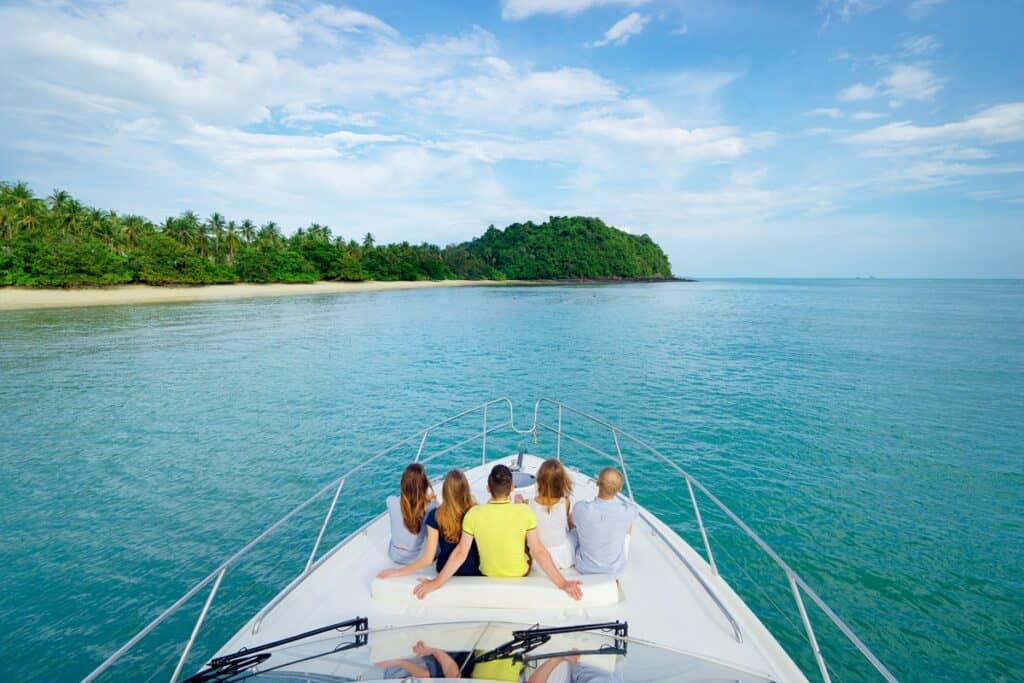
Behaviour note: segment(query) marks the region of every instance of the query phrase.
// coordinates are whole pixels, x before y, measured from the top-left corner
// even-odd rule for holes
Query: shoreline
[[[160,286],[138,284],[88,288],[44,288],[0,287],[0,311],[93,307],[98,306],[182,303],[305,295],[353,293],[433,288],[464,287],[537,286],[626,283],[648,281],[638,280],[450,280],[341,282],[337,281],[322,281],[314,283],[236,283],[232,284]],[[664,279],[651,281],[679,281]]]
[[[168,303],[188,303],[320,294],[356,294],[360,292],[382,292],[402,290],[432,289],[446,287],[542,287],[584,285],[618,285],[642,283],[692,282],[686,279],[648,279],[638,278],[634,280],[593,279],[551,280],[462,280],[368,281],[353,283],[326,281],[315,283],[269,283],[265,284],[239,283],[228,285],[172,285],[159,287],[152,285],[117,285],[112,287],[66,288],[0,287],[0,311],[48,308],[82,308],[92,306],[114,306]]]
[[[183,303],[306,295],[352,293],[446,287],[495,286],[527,284],[520,281],[474,280],[444,280],[440,281],[378,281],[346,282],[324,281],[313,283],[244,283],[186,286],[158,286],[139,284],[89,288],[38,288],[0,287],[0,311],[89,307],[97,306]]]

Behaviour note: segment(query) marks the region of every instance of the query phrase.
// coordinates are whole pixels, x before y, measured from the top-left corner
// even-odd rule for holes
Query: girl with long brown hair
[[[426,537],[418,558],[402,567],[383,570],[377,577],[387,578],[405,575],[416,571],[434,563],[437,571],[441,571],[453,550],[458,544],[462,536],[462,521],[466,513],[475,503],[468,480],[463,472],[454,468],[446,474],[442,489],[442,501],[439,507],[430,509],[425,515],[423,525],[426,531]],[[455,575],[480,575],[478,551],[474,542],[466,559]]]
[[[428,512],[435,506],[434,497],[425,469],[421,464],[414,463],[407,466],[403,472],[400,487],[400,496],[388,496],[386,502],[391,528],[391,538],[389,546],[389,556],[395,563],[406,564],[413,561],[420,555],[426,535],[424,520]]]
[[[570,509],[570,498],[572,491],[572,481],[561,462],[556,459],[550,459],[542,463],[536,474],[536,497],[528,501],[537,519],[537,529],[542,543],[548,550],[557,567],[563,570],[573,565],[574,549],[569,533],[573,526]]]

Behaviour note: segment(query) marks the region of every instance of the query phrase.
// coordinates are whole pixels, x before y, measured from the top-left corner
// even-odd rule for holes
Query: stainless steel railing
[[[534,428],[542,428],[557,435],[556,453],[560,455],[562,438],[566,438],[583,447],[612,460],[616,458],[582,441],[562,433],[563,413],[567,411],[611,432],[617,453],[617,459],[625,476],[625,465],[619,441],[620,437],[628,439],[674,470],[685,480],[691,500],[709,564],[713,573],[718,573],[694,490],[695,486],[703,493],[765,553],[782,569],[788,581],[810,645],[823,680],[827,683],[831,683],[830,673],[819,646],[802,597],[804,592],[856,648],[881,676],[890,683],[898,682],[889,670],[824,601],[766,542],[699,481],[653,447],[636,437],[603,420],[554,400],[541,398],[534,403]],[[557,409],[557,429],[538,420],[541,405],[549,405]]]
[[[517,435],[531,434],[536,436],[541,429],[556,436],[555,456],[561,459],[563,439],[601,456],[620,466],[623,475],[627,496],[634,498],[619,438],[636,444],[677,472],[685,480],[712,574],[718,573],[694,488],[703,493],[783,570],[787,578],[823,680],[830,683],[831,678],[807,614],[801,594],[806,594],[839,629],[886,681],[896,683],[896,679],[871,651],[816,593],[757,534],[695,478],[647,443],[607,422],[557,401],[541,398],[534,403],[533,424],[527,429],[516,427],[513,402],[503,397],[475,406],[427,427],[384,449],[324,486],[240,549],[173,603],[83,679],[84,683],[95,681],[157,627],[173,615],[208,585],[213,584],[178,660],[170,681],[176,683],[179,678],[225,575],[251,551],[314,502],[334,492],[304,568],[286,588],[258,612],[253,622],[253,633],[257,633],[263,620],[294,588],[371,523],[373,518],[317,560],[316,556],[347,480],[367,467],[419,440],[414,461],[426,463],[476,441],[481,440],[481,463],[487,463],[487,436],[507,429]],[[482,414],[481,430],[425,458],[421,456],[430,435],[440,429],[476,413]],[[612,455],[563,430],[563,415],[567,412],[611,432],[616,454]],[[695,578],[729,622],[737,641],[742,641],[742,633],[736,620],[698,569],[664,537],[666,543]],[[541,406],[557,408],[557,426],[552,426],[539,420]],[[494,425],[491,410],[495,407],[501,408],[502,419]]]

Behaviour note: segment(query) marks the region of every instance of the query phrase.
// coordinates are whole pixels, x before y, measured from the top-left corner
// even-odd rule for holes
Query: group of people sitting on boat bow
[[[425,469],[419,463],[407,466],[402,475],[400,496],[389,496],[386,502],[391,526],[389,558],[401,567],[385,569],[377,575],[383,579],[409,574],[434,564],[438,573],[434,579],[420,578],[413,594],[422,599],[454,576],[523,577],[529,573],[532,563],[536,563],[559,589],[578,601],[582,596],[581,581],[566,579],[561,570],[574,567],[579,574],[620,574],[626,566],[629,535],[638,512],[635,505],[619,496],[623,483],[622,474],[612,467],[602,469],[597,480],[598,494],[593,500],[570,503],[572,481],[559,459],[545,460],[536,473],[536,496],[528,501],[513,493],[513,474],[505,464],[494,465],[486,481],[491,500],[477,505],[464,472],[453,468],[444,479],[440,505],[433,494]]]

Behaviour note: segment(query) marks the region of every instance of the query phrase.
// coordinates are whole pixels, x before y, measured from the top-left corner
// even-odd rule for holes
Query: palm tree
[[[176,229],[176,238],[185,245],[191,247],[199,253],[203,253],[205,249],[205,236],[200,219],[193,211],[186,211],[175,221]]]
[[[248,219],[244,219],[241,225],[240,231],[242,239],[248,244],[252,243],[256,236],[256,227],[252,220]]]
[[[373,247],[375,243],[375,240],[372,234],[368,232],[364,237],[363,242],[363,247],[369,249]]]
[[[46,207],[43,201],[35,197],[31,190],[25,182],[19,182],[12,185],[4,184],[2,195],[2,216],[0,216],[4,230],[4,234],[7,239],[13,239],[19,228],[31,229],[46,212]]]
[[[206,241],[207,255],[214,259],[220,256],[223,246],[226,229],[226,222],[223,216],[217,212],[214,212],[207,221],[204,226],[204,233],[206,236]]]
[[[261,227],[257,236],[257,241],[269,245],[275,245],[279,243],[281,239],[281,234],[276,222],[270,221]]]
[[[234,221],[230,221],[227,226],[224,237],[224,246],[227,252],[227,262],[229,265],[234,263],[235,254],[241,243],[238,228]]]
[[[143,233],[148,228],[146,219],[137,215],[129,215],[124,217],[122,224],[122,235],[125,245],[130,248],[135,247]]]

